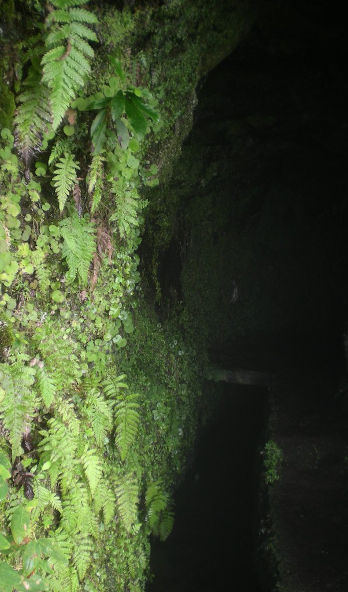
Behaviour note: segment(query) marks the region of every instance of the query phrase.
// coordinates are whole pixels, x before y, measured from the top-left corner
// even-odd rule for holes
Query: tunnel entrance
[[[282,4],[289,10],[266,34],[257,26],[242,45],[201,82],[193,127],[164,198],[178,205],[173,223],[173,239],[162,259],[164,311],[172,309],[173,294],[180,294],[185,317],[185,331],[208,351],[211,362],[227,369],[237,367],[279,375],[279,384],[272,389],[274,428],[286,458],[283,481],[288,490],[279,489],[283,502],[274,501],[280,520],[281,551],[294,574],[290,589],[343,591],[348,580],[340,541],[345,540],[344,486],[337,476],[344,473],[344,456],[347,444],[347,396],[338,395],[340,378],[347,385],[343,345],[347,319],[348,210],[345,165],[347,142],[345,55],[337,27],[328,26],[326,39],[323,27],[325,4],[311,12],[308,6]],[[157,575],[150,590],[224,590],[228,581],[238,592],[261,589],[270,592],[271,582],[259,584],[253,565],[252,530],[258,526],[255,520],[255,498],[257,487],[253,463],[264,427],[265,391],[226,385],[221,408],[198,444],[196,460],[177,496],[177,526],[166,547],[154,546],[151,568]],[[306,473],[306,486],[302,491],[295,485]],[[297,536],[291,532],[295,523]]]

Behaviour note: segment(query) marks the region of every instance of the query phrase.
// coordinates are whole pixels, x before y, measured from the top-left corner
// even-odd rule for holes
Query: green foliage
[[[60,158],[56,165],[53,180],[58,200],[60,211],[63,210],[67,199],[76,181],[76,169],[78,169],[78,165],[75,161],[71,153],[67,153],[62,157]]]
[[[263,455],[264,453],[265,480],[266,484],[272,485],[275,481],[279,480],[280,476],[280,469],[281,463],[283,459],[283,454],[281,450],[278,446],[273,440],[269,440],[265,445]]]
[[[18,146],[18,150],[26,164],[28,166],[36,151],[40,150],[43,136],[48,130],[51,124],[51,115],[47,87],[41,83],[41,69],[37,60],[33,60],[27,77],[23,83],[23,90],[18,98],[19,104],[15,121],[16,129],[16,142]]]
[[[77,276],[82,286],[87,285],[88,274],[90,266],[95,250],[95,237],[94,228],[86,218],[79,218],[77,214],[73,215],[64,219],[60,224],[61,233],[64,240],[63,250],[62,253],[67,262],[69,270],[65,278],[69,284],[74,281]]]
[[[129,449],[135,442],[139,426],[140,418],[138,408],[139,410],[138,395],[134,394],[125,394],[116,401],[116,411],[115,415],[116,429],[116,443],[123,461],[126,459]]]
[[[160,126],[150,93],[132,76],[136,66],[130,62],[124,28],[130,33],[135,24],[131,11],[115,11],[124,23],[111,48],[104,43],[91,76],[95,17],[84,9],[85,0],[52,0],[43,23],[43,4],[28,2],[30,40],[24,29],[21,47],[14,46],[14,57],[19,50],[22,64],[14,64],[14,84],[18,93],[15,131],[2,129],[0,144],[0,250],[1,312],[0,421],[0,501],[2,513],[0,544],[0,588],[52,592],[106,592],[111,589],[143,591],[148,567],[150,530],[164,539],[169,533],[173,520],[170,501],[176,475],[183,468],[186,450],[192,443],[195,423],[194,400],[199,389],[192,379],[193,358],[188,356],[181,339],[174,347],[174,332],[165,333],[141,303],[137,254],[146,200],[141,197],[141,187],[156,182],[157,170],[145,133]],[[23,485],[15,487],[11,479],[11,463],[18,457],[30,477],[34,498],[26,499]],[[90,97],[76,99],[88,77]],[[23,435],[34,445],[29,453],[23,447]],[[105,20],[100,35],[105,36],[109,26]],[[99,15],[108,10],[105,6],[96,7]],[[108,56],[120,54],[119,62]],[[82,206],[90,215],[81,216]]]
[[[9,433],[8,439],[12,448],[12,459],[21,454],[21,445],[22,435],[26,427],[31,421],[35,414],[37,400],[35,392],[33,388],[35,370],[18,362],[11,365],[0,364],[0,384],[5,394],[1,404],[0,417],[5,428]]]
[[[51,11],[46,21],[49,28],[49,32],[46,38],[47,53],[42,57],[43,73],[43,80],[47,85],[50,91],[50,101],[53,119],[53,129],[56,130],[64,117],[65,113],[79,89],[83,87],[86,77],[90,72],[89,60],[95,55],[88,41],[98,41],[95,34],[87,25],[98,23],[94,14],[77,6],[86,4],[88,0],[72,2],[71,0],[51,0],[55,9]]]
[[[124,526],[127,532],[131,532],[133,531],[138,519],[138,508],[139,488],[139,484],[132,474],[125,475],[116,488],[117,505]]]
[[[39,388],[40,393],[44,404],[47,409],[49,409],[53,402],[55,398],[56,391],[56,387],[53,380],[45,370],[44,367],[38,367],[37,372],[37,376]]]

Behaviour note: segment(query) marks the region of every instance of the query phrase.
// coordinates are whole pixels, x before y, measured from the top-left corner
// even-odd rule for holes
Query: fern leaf
[[[110,487],[106,483],[102,478],[98,485],[98,487],[94,495],[94,508],[97,516],[101,510],[103,510],[104,520],[105,525],[109,524],[114,515],[115,509],[115,497]]]
[[[76,181],[76,169],[78,168],[78,164],[74,160],[71,153],[66,153],[64,157],[60,158],[56,166],[55,173],[53,177],[53,183],[55,187],[58,200],[59,204],[60,211],[62,211],[65,205],[66,200]]]
[[[79,0],[73,1],[63,0],[52,4],[56,9],[51,11],[46,21],[47,25],[52,29],[46,37],[46,45],[47,51],[42,60],[43,72],[43,80],[50,89],[50,100],[53,118],[53,130],[57,129],[72,101],[76,96],[78,90],[83,87],[86,77],[90,71],[89,63],[85,56],[91,58],[95,54],[87,41],[97,41],[96,34],[87,26],[99,22],[94,14],[84,9],[78,7],[85,3]]]
[[[171,532],[173,528],[174,522],[174,513],[170,511],[165,511],[163,515],[159,525],[158,536],[159,536],[161,541],[165,541],[167,539]]]
[[[161,517],[161,513],[167,508],[168,502],[168,496],[163,490],[161,481],[157,481],[150,484],[147,489],[146,494],[146,504],[148,513],[149,525],[153,531],[159,522]]]
[[[82,285],[86,285],[87,281],[89,268],[95,251],[95,236],[94,227],[84,218],[80,218],[76,214],[63,220],[60,224],[62,235],[64,239],[63,251],[63,255],[67,260],[69,271],[66,277],[68,282],[71,283],[77,275]]]
[[[26,165],[28,167],[35,152],[39,150],[41,145],[43,135],[48,129],[51,123],[51,116],[49,104],[48,89],[46,85],[41,82],[41,70],[38,64],[34,62],[31,67],[28,75],[23,84],[24,89],[18,98],[19,104],[15,121],[16,131],[16,142],[18,150]]]
[[[71,46],[86,56],[90,58],[93,58],[94,54],[94,52],[90,45],[84,40],[81,38],[72,38],[71,41]]]
[[[92,13],[84,9],[73,7],[69,9],[69,14],[72,21],[77,21],[82,23],[93,24],[97,24],[98,20],[96,16]]]
[[[122,461],[126,459],[129,449],[135,440],[138,430],[140,419],[138,409],[140,405],[136,402],[139,395],[131,394],[122,399],[117,401],[116,406],[116,443],[118,447]]]
[[[122,391],[123,389],[127,389],[128,385],[124,381],[127,375],[123,374],[116,377],[110,376],[103,381],[103,386],[105,395],[110,399],[116,399]]]
[[[100,461],[98,457],[95,453],[94,449],[90,450],[86,450],[82,457],[82,461],[84,469],[89,485],[92,495],[93,495],[96,489],[101,478],[102,473],[102,469]]]
[[[123,238],[128,235],[133,228],[139,226],[139,212],[142,208],[143,205],[135,188],[131,190],[127,189],[121,190],[118,186],[117,182],[114,183],[112,183],[112,190],[116,197],[116,212],[110,217],[110,221],[116,221],[121,238]]]
[[[4,427],[9,433],[8,439],[12,447],[12,459],[22,454],[21,442],[24,430],[34,415],[37,402],[34,389],[32,387],[35,380],[34,375],[35,369],[24,366],[22,363],[18,362],[10,366],[1,365],[0,370],[0,382],[1,386],[6,393],[1,403],[0,414]]]
[[[131,476],[127,475],[116,488],[117,504],[122,521],[127,531],[131,533],[133,525],[137,522],[138,502],[138,498],[139,494],[137,481]]]
[[[94,389],[92,389],[88,395],[84,409],[84,413],[92,427],[97,446],[101,447],[104,445],[107,434],[111,429],[112,425],[112,410],[110,402],[105,400],[103,396]]]
[[[86,573],[91,561],[91,553],[93,549],[92,540],[88,537],[79,537],[75,544],[74,548],[73,557],[73,562],[78,574],[80,582],[85,577]]]
[[[44,404],[47,409],[51,406],[55,397],[56,387],[52,378],[48,374],[44,368],[37,368],[37,374],[39,389]]]

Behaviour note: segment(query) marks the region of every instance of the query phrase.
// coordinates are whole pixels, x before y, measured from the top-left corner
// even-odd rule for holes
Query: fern
[[[135,188],[129,189],[131,188],[120,190],[116,181],[112,185],[112,191],[116,196],[116,212],[110,217],[110,221],[116,221],[119,233],[122,239],[130,233],[131,229],[139,225],[139,211],[142,207],[142,202],[140,201],[138,193]]]
[[[92,427],[97,446],[101,447],[104,445],[107,434],[111,429],[112,425],[112,411],[110,402],[105,400],[103,396],[94,389],[92,389],[88,394],[83,408],[83,412],[89,423]]]
[[[90,538],[86,536],[82,536],[77,538],[74,547],[73,558],[73,562],[77,572],[80,581],[84,578],[91,561],[91,553],[93,549],[93,546]]]
[[[52,507],[56,511],[62,513],[62,505],[61,500],[56,494],[45,487],[41,484],[35,483],[35,495],[36,505],[32,515],[33,515],[33,520],[37,519],[37,518],[45,509],[48,506]]]
[[[48,129],[51,124],[51,116],[48,95],[48,90],[47,86],[41,83],[41,69],[38,63],[33,61],[26,79],[23,84],[24,89],[18,98],[19,104],[15,121],[16,131],[16,142],[18,150],[26,165],[28,167],[35,152],[39,150],[41,145],[43,135]]]
[[[160,519],[161,514],[166,508],[168,504],[168,496],[163,490],[161,481],[157,481],[150,484],[147,489],[146,494],[146,503],[148,514],[149,524],[152,530],[153,530],[158,523]]]
[[[24,366],[22,363],[18,362],[9,366],[1,365],[0,370],[0,383],[5,393],[0,408],[0,419],[2,419],[3,425],[8,432],[8,439],[12,447],[12,459],[22,454],[21,442],[24,431],[34,416],[37,403],[34,389],[33,389],[35,369]]]
[[[133,527],[137,521],[138,503],[139,492],[137,481],[131,476],[129,475],[124,477],[120,484],[116,488],[116,495],[118,508],[124,526],[127,531],[131,532]]]
[[[58,137],[53,146],[51,150],[48,162],[49,165],[53,164],[56,161],[65,153],[70,151],[71,147],[70,143],[67,138],[62,138]]]
[[[49,375],[44,368],[37,367],[37,377],[39,389],[42,399],[46,408],[49,409],[53,402],[55,397],[56,387],[53,380]]]
[[[102,478],[99,483],[96,491],[94,495],[94,508],[96,513],[99,514],[100,511],[103,510],[104,520],[104,524],[107,525],[111,520],[114,515],[115,507],[115,497],[112,491],[107,485]]]
[[[94,14],[77,6],[87,3],[80,0],[51,0],[55,10],[51,11],[46,21],[50,29],[46,42],[47,52],[42,59],[43,71],[43,80],[50,89],[50,100],[53,118],[53,128],[57,129],[63,118],[67,109],[75,97],[78,90],[84,86],[85,79],[90,72],[89,59],[95,54],[87,41],[97,41],[96,35],[87,25],[96,24],[98,21]]]
[[[148,515],[149,525],[153,533],[158,536],[163,541],[167,538],[172,530],[174,522],[174,513],[168,509],[169,495],[163,491],[163,485],[160,480],[152,483],[148,487],[146,493],[146,503]]]
[[[82,461],[84,469],[89,485],[92,495],[93,495],[97,487],[102,475],[102,469],[100,461],[94,450],[86,450],[85,451],[82,457]]]
[[[138,431],[140,418],[138,410],[140,405],[137,403],[138,395],[134,394],[130,394],[117,401],[116,406],[116,443],[118,447],[122,461],[126,459],[129,449],[134,442]]]
[[[79,218],[76,213],[65,219],[60,223],[61,231],[64,240],[63,251],[63,255],[66,259],[69,269],[66,278],[68,283],[73,282],[77,275],[83,287],[87,284],[88,272],[95,250],[95,236],[94,229],[91,223],[84,218]]]
[[[53,178],[53,183],[55,187],[59,205],[60,211],[64,209],[65,204],[69,194],[73,187],[77,179],[76,170],[79,166],[74,160],[72,154],[68,152],[64,156],[60,158],[56,166]]]
[[[103,386],[105,395],[110,399],[117,399],[117,398],[123,390],[128,388],[128,385],[123,381],[127,376],[123,374],[115,377],[111,375],[103,381]]]
[[[165,541],[170,534],[173,528],[174,522],[174,514],[172,511],[166,510],[162,515],[161,520],[159,524],[158,530],[154,529],[154,534],[158,535],[161,541]]]

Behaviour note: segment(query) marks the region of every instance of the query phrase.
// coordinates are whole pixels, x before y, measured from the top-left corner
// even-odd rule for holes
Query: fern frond
[[[91,509],[89,505],[89,501],[87,489],[82,483],[75,480],[74,484],[65,495],[62,503],[63,513],[62,511],[61,525],[62,529],[67,533],[71,535],[81,532],[89,534],[90,518]]]
[[[94,497],[94,507],[96,514],[100,514],[99,513],[102,508],[104,517],[104,524],[108,525],[114,515],[115,509],[115,497],[110,487],[106,484],[103,478],[99,483],[96,491]]]
[[[116,414],[115,418],[116,422],[116,443],[118,447],[122,461],[126,459],[129,449],[135,440],[139,428],[140,416],[138,410],[140,405],[137,403],[138,395],[136,394],[131,394],[126,396],[122,399],[117,401],[116,406]]]
[[[84,409],[84,413],[88,420],[92,428],[97,445],[101,447],[104,445],[107,434],[112,428],[112,410],[110,402],[105,400],[101,394],[94,389],[92,389],[89,393],[86,399]]]
[[[41,69],[35,62],[31,67],[28,75],[23,84],[24,89],[18,98],[19,104],[15,121],[16,131],[16,144],[19,152],[27,167],[28,167],[35,152],[39,150],[41,145],[43,135],[48,129],[51,124],[51,115],[49,103],[49,95],[47,86],[41,82]]]
[[[80,166],[75,162],[71,153],[67,153],[62,157],[61,157],[56,166],[53,178],[53,183],[55,187],[60,209],[61,212],[65,205],[66,200],[76,181],[76,170]]]
[[[149,484],[146,493],[146,505],[148,513],[149,524],[152,530],[157,526],[159,522],[161,517],[161,513],[167,508],[168,502],[168,496],[163,490],[163,486],[161,481],[156,481]]]
[[[33,388],[35,369],[24,366],[23,363],[18,362],[9,366],[1,365],[0,370],[0,383],[5,393],[0,408],[0,416],[4,427],[9,433],[8,439],[12,447],[12,459],[22,454],[21,442],[24,431],[34,416],[37,403],[35,392]]]
[[[53,402],[55,397],[56,387],[53,380],[49,375],[44,368],[37,367],[37,375],[39,390],[40,393],[45,406],[47,409],[51,406]]]
[[[48,164],[50,165],[52,164],[61,157],[64,153],[69,152],[70,147],[69,144],[68,140],[65,138],[60,138],[58,137],[53,146],[51,150],[50,155],[48,160]]]
[[[123,389],[128,389],[128,385],[124,381],[127,375],[123,374],[118,376],[110,376],[106,378],[103,382],[103,386],[105,395],[110,399],[115,399],[119,396]]]
[[[43,80],[50,89],[50,100],[53,118],[53,130],[57,129],[72,101],[76,96],[78,90],[83,87],[86,78],[90,71],[89,61],[85,56],[89,58],[93,57],[94,53],[87,41],[97,41],[96,34],[86,25],[95,24],[99,21],[94,14],[84,9],[78,7],[86,2],[62,0],[53,4],[56,9],[52,10],[46,21],[52,29],[47,36],[46,41],[47,51],[42,60],[43,70]]]
[[[34,518],[39,515],[44,511],[47,506],[51,506],[55,510],[62,513],[62,506],[61,499],[53,492],[48,489],[42,485],[35,483],[35,495],[36,505],[34,511]]]
[[[93,545],[91,539],[88,537],[78,537],[75,542],[73,554],[73,562],[78,574],[79,579],[80,581],[84,578],[92,558],[91,553],[93,550]]]
[[[73,282],[77,275],[83,286],[87,284],[88,272],[95,250],[95,233],[94,228],[91,223],[84,218],[79,218],[76,213],[64,219],[60,224],[62,235],[64,239],[63,254],[67,262],[69,269],[66,278],[69,283]]]
[[[121,239],[130,234],[132,228],[139,226],[139,213],[143,206],[138,193],[135,188],[120,190],[113,182],[112,187],[113,194],[114,192],[116,196],[116,212],[110,217],[110,221],[116,221]]]
[[[97,487],[102,475],[102,468],[99,457],[95,454],[95,450],[91,449],[92,450],[85,450],[81,460],[83,465],[84,469],[89,485],[92,495],[93,495]]]
[[[122,521],[127,531],[131,533],[133,525],[137,522],[138,502],[139,490],[137,481],[131,476],[129,475],[124,477],[120,484],[117,486],[116,491],[117,504]]]
[[[157,533],[160,538],[161,541],[165,541],[167,539],[171,532],[173,528],[174,522],[174,514],[173,512],[168,510],[163,512],[159,526],[158,533]]]

